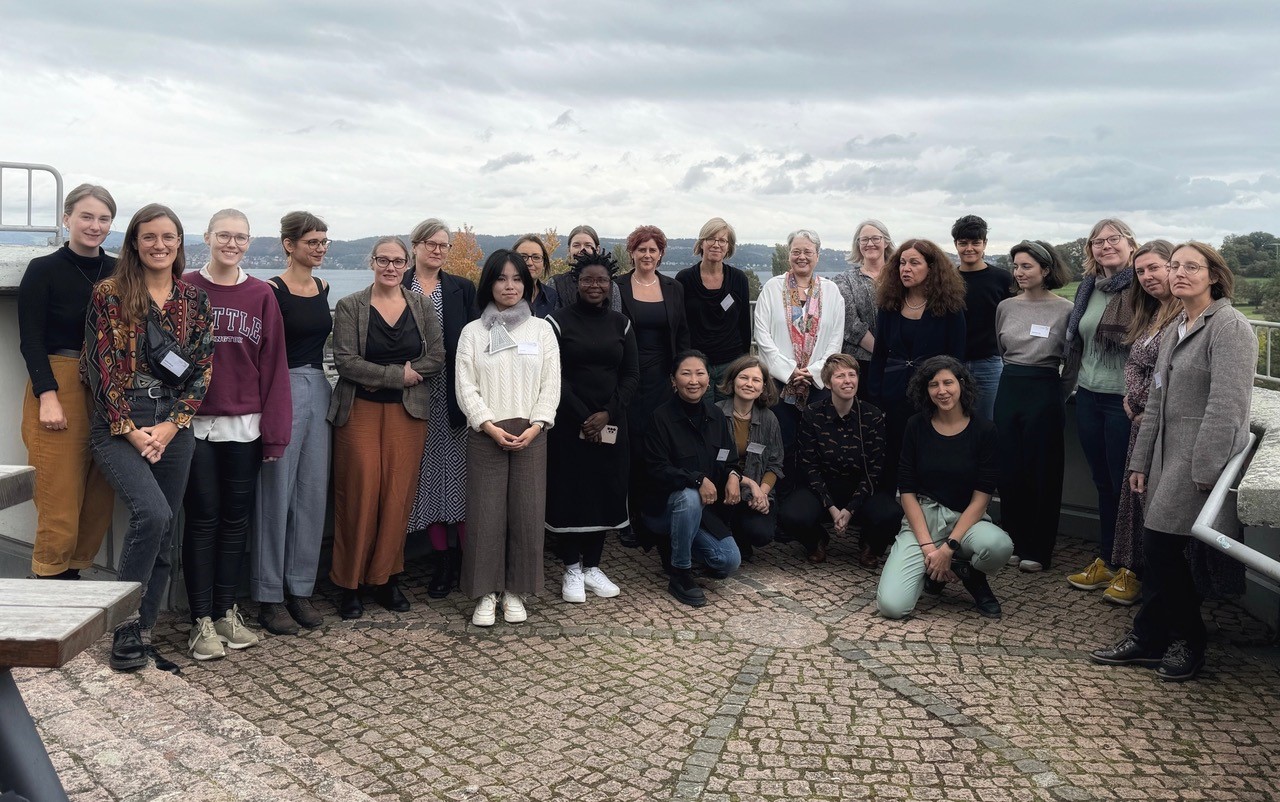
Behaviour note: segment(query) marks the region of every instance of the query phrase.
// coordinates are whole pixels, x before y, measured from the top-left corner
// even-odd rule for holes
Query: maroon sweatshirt
[[[264,457],[281,457],[290,440],[292,421],[292,405],[282,317],[275,296],[268,284],[250,276],[242,283],[230,286],[214,284],[196,271],[189,271],[182,278],[207,293],[212,308],[215,372],[199,412],[200,416],[230,416],[261,413],[260,426]]]

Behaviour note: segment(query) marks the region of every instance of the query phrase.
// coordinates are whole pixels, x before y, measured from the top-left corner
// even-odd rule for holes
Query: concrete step
[[[133,674],[116,674],[105,663],[108,639],[57,671],[15,670],[14,675],[70,798],[103,799],[101,788],[112,788],[113,799],[182,801],[265,800],[288,802],[322,799],[371,802],[370,798],[276,736],[266,736],[254,725],[204,691],[177,676],[149,668]]]

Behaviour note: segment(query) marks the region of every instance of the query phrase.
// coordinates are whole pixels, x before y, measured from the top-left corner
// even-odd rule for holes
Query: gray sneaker
[[[246,628],[244,620],[238,609],[238,605],[234,605],[231,609],[227,611],[224,617],[213,623],[215,631],[226,647],[235,650],[245,649],[257,645],[259,641],[258,636],[250,630]]]
[[[206,661],[225,657],[225,649],[210,617],[206,616],[198,619],[193,625],[188,642],[189,655],[197,661]]]

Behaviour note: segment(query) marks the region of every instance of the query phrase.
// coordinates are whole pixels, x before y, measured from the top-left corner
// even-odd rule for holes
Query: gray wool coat
[[[1209,493],[1196,487],[1214,485],[1228,461],[1246,445],[1249,429],[1249,412],[1258,352],[1258,340],[1245,316],[1233,308],[1227,298],[1213,301],[1181,339],[1177,336],[1178,326],[1187,320],[1184,312],[1170,324],[1163,335],[1150,395],[1128,470],[1146,474],[1145,525],[1152,530],[1187,536]]]
[[[334,314],[333,349],[339,380],[331,398],[327,419],[335,426],[345,426],[353,404],[357,386],[403,390],[403,405],[410,416],[422,420],[428,420],[430,405],[430,382],[424,381],[412,387],[403,387],[403,365],[377,365],[364,359],[371,309],[372,286],[338,301]],[[442,331],[428,297],[400,288],[416,324],[422,343],[420,356],[411,362],[411,367],[425,378],[441,371],[445,363]]]

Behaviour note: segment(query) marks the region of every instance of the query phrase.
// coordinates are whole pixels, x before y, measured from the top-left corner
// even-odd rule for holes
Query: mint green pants
[[[891,548],[878,583],[877,598],[880,614],[888,619],[900,619],[913,611],[922,592],[926,576],[924,554],[904,515],[899,532]],[[984,512],[983,518],[969,529],[960,540],[961,549],[956,558],[968,561],[974,569],[992,576],[1006,565],[1013,551],[1012,541],[1006,532],[992,522]],[[951,536],[961,513],[952,510],[927,497],[917,496],[924,514],[926,525],[935,545],[941,545]]]

